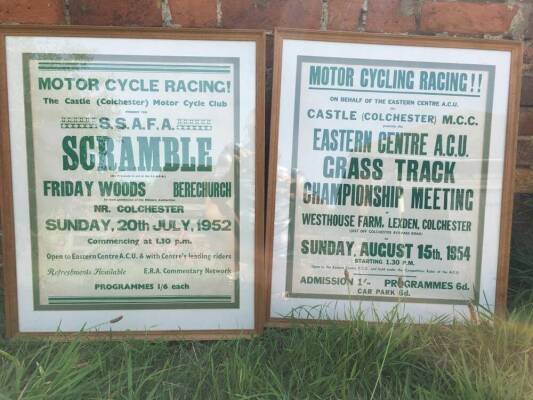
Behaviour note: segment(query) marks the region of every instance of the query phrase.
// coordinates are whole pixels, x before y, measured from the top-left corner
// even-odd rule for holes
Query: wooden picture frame
[[[308,176],[295,169],[294,158],[298,159],[298,150],[294,150],[294,143],[302,144],[299,138],[301,124],[307,124],[304,138],[313,137],[309,127],[324,127],[323,120],[309,125],[302,115],[304,107],[293,103],[295,95],[310,108],[315,104],[309,98],[322,95],[316,89],[314,93],[300,92],[300,85],[311,72],[306,72],[299,81],[300,74],[304,74],[302,64],[324,65],[320,58],[339,58],[335,63],[344,65],[352,59],[370,59],[366,65],[373,65],[374,60],[402,60],[403,65],[408,65],[409,53],[414,51],[413,60],[424,60],[424,51],[434,55],[457,49],[455,62],[452,52],[447,62],[461,64],[458,54],[468,57],[468,52],[477,52],[481,56],[483,50],[501,52],[502,58],[509,57],[509,68],[507,72],[503,66],[497,71],[510,78],[502,84],[508,90],[507,105],[504,110],[496,110],[497,116],[506,118],[506,122],[494,135],[505,132],[501,173],[500,220],[492,224],[500,233],[490,235],[492,247],[497,251],[495,271],[488,269],[495,287],[493,295],[495,302],[493,310],[498,317],[506,314],[506,304],[513,198],[513,176],[515,160],[521,77],[522,43],[515,41],[391,35],[341,32],[325,32],[290,29],[276,29],[274,37],[274,61],[268,184],[266,235],[265,241],[266,265],[268,276],[266,326],[286,327],[298,322],[315,323],[327,320],[347,320],[348,310],[363,311],[359,315],[373,321],[379,320],[398,307],[405,307],[399,314],[411,317],[414,322],[424,322],[444,314],[425,314],[424,303],[411,307],[409,300],[402,299],[395,291],[395,297],[376,299],[369,296],[332,295],[327,301],[322,295],[293,295],[289,290],[297,281],[287,271],[289,263],[288,256],[298,254],[295,246],[290,249],[290,241],[294,239],[294,216],[291,209],[293,202],[300,201],[294,208],[300,207],[301,199],[297,196],[299,188],[295,176],[304,181]],[[465,301],[456,306],[449,306],[450,310],[461,310],[448,313],[454,319],[474,318],[479,309],[473,303]],[[306,172],[306,167],[312,170],[312,163],[320,164],[320,158],[310,150],[309,139],[304,150],[308,163],[301,167]],[[330,240],[341,234],[326,227],[316,226],[316,236],[308,236],[314,239],[321,237],[320,231]],[[366,90],[348,90],[344,92],[326,92],[333,96],[357,96]],[[325,108],[337,108],[346,110],[337,97],[330,99]],[[327,314],[328,310],[335,310],[340,303],[342,316]],[[313,78],[309,78],[309,86],[321,80],[319,73]],[[305,212],[326,212],[318,206],[314,209],[306,208]],[[334,266],[342,262],[332,256],[328,262]],[[349,210],[343,209],[345,214],[356,213],[356,206]],[[327,261],[314,257],[319,267]],[[335,121],[329,123],[331,129],[341,125]],[[382,65],[395,65],[393,61],[384,61]],[[278,174],[282,174],[284,183],[280,183]],[[343,277],[341,269],[337,274],[341,281]],[[311,179],[321,176],[311,173]],[[480,59],[478,64],[485,64],[484,60]],[[359,110],[355,105],[351,110]],[[412,107],[412,112],[416,111],[416,107]],[[479,291],[473,295],[479,297]],[[309,274],[309,266],[305,271]]]
[[[77,336],[90,339],[133,338],[178,340],[182,339],[201,340],[225,339],[250,336],[262,333],[264,322],[265,275],[264,262],[264,117],[265,33],[261,31],[241,30],[134,28],[44,26],[29,26],[18,25],[0,27],[0,91],[1,145],[0,149],[2,193],[0,206],[1,212],[5,305],[6,337],[50,337],[56,339],[68,339]],[[72,52],[74,40],[78,40],[79,46],[75,52],[83,53],[83,47],[94,49],[95,45],[85,45],[91,40],[99,41],[103,39],[110,44],[107,52],[111,55],[121,39],[131,55],[147,55],[149,44],[169,50],[177,41],[193,49],[202,45],[207,56],[215,56],[224,50],[207,51],[209,41],[224,49],[238,49],[229,51],[234,60],[248,61],[248,65],[240,65],[240,69],[231,66],[237,85],[244,78],[242,89],[239,94],[245,93],[243,103],[248,97],[256,106],[241,109],[249,113],[233,120],[242,127],[245,122],[250,144],[235,142],[235,149],[241,145],[251,147],[246,149],[250,158],[250,180],[255,180],[253,190],[249,187],[244,188],[251,200],[241,207],[243,219],[249,226],[244,231],[253,245],[248,247],[243,263],[249,260],[247,279],[246,287],[238,281],[234,284],[236,293],[245,289],[245,294],[253,299],[253,305],[242,296],[232,298],[233,308],[245,315],[239,320],[234,314],[213,308],[211,314],[185,309],[189,319],[193,312],[197,312],[199,321],[213,320],[214,312],[229,316],[223,328],[213,322],[207,329],[190,327],[182,328],[180,323],[173,324],[176,328],[153,328],[151,321],[147,319],[144,330],[130,327],[121,328],[122,313],[119,308],[115,313],[117,318],[102,317],[104,324],[96,329],[85,330],[81,336],[78,329],[47,328],[39,329],[21,329],[21,313],[26,311],[20,309],[20,297],[27,294],[20,292],[21,265],[17,265],[17,260],[26,245],[16,238],[16,227],[24,223],[15,218],[13,184],[17,185],[16,177],[12,176],[12,159],[17,156],[12,148],[10,126],[10,101],[8,69],[7,39],[23,37],[34,44],[39,42],[38,38],[54,40],[55,49],[61,49],[64,42],[68,53]],[[39,314],[65,322],[75,314],[71,311],[61,311],[64,315],[54,315],[54,310]],[[154,312],[147,310],[160,320],[171,317],[172,308],[166,315],[164,307]],[[199,56],[193,51],[186,54],[158,54],[158,56]],[[141,318],[147,314],[135,309],[130,311],[130,319],[134,312]],[[233,108],[240,111],[241,103],[235,103]],[[228,279],[235,279],[235,271],[228,275]],[[238,236],[235,240],[235,246],[239,246],[240,240]],[[137,38],[141,44],[141,51],[136,45]],[[103,51],[94,54],[108,54]],[[22,127],[16,129],[24,132]]]

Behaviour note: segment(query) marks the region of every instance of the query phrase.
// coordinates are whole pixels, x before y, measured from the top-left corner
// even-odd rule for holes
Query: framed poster
[[[522,45],[517,42],[277,30],[275,37],[275,57],[266,249],[270,281],[267,315],[271,325],[284,324],[290,319],[322,319],[345,320],[360,314],[368,320],[379,320],[394,312],[420,323],[442,316],[449,320],[467,318],[479,307],[498,312],[505,310],[512,200],[512,190]]]
[[[95,336],[112,334],[148,337],[210,339],[248,335],[261,331],[263,315],[263,223],[264,33],[256,31],[208,31],[148,29],[84,29],[61,27],[40,28],[15,26],[0,29],[2,141],[2,222],[5,267],[7,335],[46,335],[84,331]]]

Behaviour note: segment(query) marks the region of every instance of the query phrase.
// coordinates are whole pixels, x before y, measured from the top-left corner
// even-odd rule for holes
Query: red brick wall
[[[255,28],[271,30],[274,26],[365,32],[396,33],[449,36],[514,39],[524,41],[524,60],[519,139],[516,182],[518,191],[533,193],[533,0],[467,0],[463,1],[447,0],[0,0],[0,23],[64,24],[81,25],[150,26],[243,28]],[[271,36],[269,36],[268,73],[267,79],[271,80]]]

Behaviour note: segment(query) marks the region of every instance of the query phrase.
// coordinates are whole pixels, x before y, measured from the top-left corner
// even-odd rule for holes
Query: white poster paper
[[[462,315],[470,304],[494,307],[497,248],[484,243],[498,243],[498,219],[500,203],[510,58],[507,52],[284,40],[281,83],[275,231],[270,317],[327,318],[344,319],[352,317],[354,310],[362,310],[370,320],[382,316],[399,305],[401,313],[423,320],[439,315]]]
[[[16,225],[20,331],[76,331],[81,329],[146,330],[201,330],[254,329],[254,277],[255,71],[255,42],[222,41],[7,37],[7,53],[14,190]],[[110,325],[104,322],[121,316],[120,321]]]

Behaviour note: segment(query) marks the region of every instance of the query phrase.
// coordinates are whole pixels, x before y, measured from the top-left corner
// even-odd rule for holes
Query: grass
[[[404,323],[371,325],[359,320],[349,325],[297,328],[286,330],[268,329],[262,338],[216,342],[185,342],[175,343],[134,341],[93,343],[78,340],[70,343],[2,341],[0,353],[0,398],[13,399],[320,399],[533,399],[532,359],[533,330],[520,319],[511,318],[508,322],[493,325],[488,322],[444,327],[437,325],[414,326]]]
[[[470,400],[533,399],[533,225],[533,197],[521,199],[523,206],[515,213],[515,234],[513,238],[509,299],[510,317],[505,321],[483,320],[479,322],[444,326],[436,323],[422,326],[411,325],[405,320],[392,319],[381,324],[370,324],[357,320],[345,325],[295,327],[287,330],[267,329],[263,336],[255,339],[212,342],[89,342],[81,340],[65,343],[42,341],[10,341],[0,338],[0,399],[280,399],[466,399]]]

